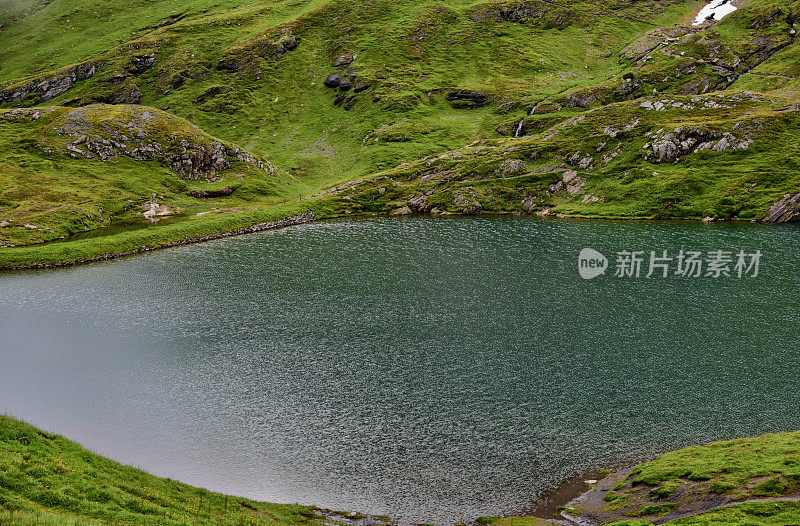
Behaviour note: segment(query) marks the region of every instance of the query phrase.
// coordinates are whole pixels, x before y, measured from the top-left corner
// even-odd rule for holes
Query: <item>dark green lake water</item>
[[[73,439],[117,460],[210,489],[271,501],[298,502],[445,523],[464,518],[522,512],[545,490],[586,470],[633,461],[693,443],[800,428],[800,310],[800,228],[684,223],[629,223],[499,218],[449,219],[410,218],[326,222],[187,247],[72,269],[0,275],[0,409]],[[578,275],[577,258],[582,247],[593,247],[609,257],[621,250],[760,250],[763,254],[757,278],[615,278],[612,272],[587,282]]]

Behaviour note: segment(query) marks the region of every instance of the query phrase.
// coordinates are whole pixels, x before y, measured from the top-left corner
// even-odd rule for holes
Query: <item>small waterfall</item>
[[[516,130],[514,134],[514,138],[520,138],[522,135],[523,127],[525,119],[524,118],[519,121]]]
[[[531,116],[535,114],[535,112],[539,105],[539,103],[538,103],[529,111],[528,115]]]

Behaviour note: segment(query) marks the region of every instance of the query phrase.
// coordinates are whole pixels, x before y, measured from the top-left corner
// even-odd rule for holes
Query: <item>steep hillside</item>
[[[219,215],[233,216],[225,229],[313,209],[319,218],[346,213],[540,213],[594,217],[793,220],[800,216],[800,174],[796,152],[800,89],[795,38],[800,1],[736,0],[737,10],[720,21],[691,25],[702,2],[642,0],[517,0],[414,2],[403,0],[288,0],[238,3],[209,0],[108,3],[97,0],[34,2],[18,0],[1,8],[0,38],[0,156],[0,245],[0,266],[58,259],[52,247],[18,248],[104,228],[95,239],[128,233],[124,224],[140,230],[143,213],[171,219],[147,227],[149,243],[218,230]],[[94,120],[93,129],[105,137],[119,112],[156,115],[172,123],[148,143],[161,154],[131,154],[138,144],[101,155],[55,123],[71,108],[85,108]],[[226,161],[187,176],[174,169],[177,153],[198,157],[197,148],[175,152],[181,132],[190,128],[226,150]],[[83,256],[114,250],[123,244],[107,239],[81,247]],[[18,108],[39,108],[40,118],[27,118]]]

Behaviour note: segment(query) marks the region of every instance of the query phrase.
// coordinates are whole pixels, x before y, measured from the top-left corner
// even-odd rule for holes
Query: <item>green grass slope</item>
[[[93,0],[16,1],[4,5],[0,14],[0,111],[0,164],[0,257],[3,266],[53,258],[53,248],[19,249],[101,228],[138,221],[156,198],[172,218],[146,230],[166,234],[174,223],[208,223],[191,231],[209,230],[219,216],[274,215],[284,206],[319,194],[327,214],[407,212],[472,213],[546,213],[589,217],[758,219],[786,194],[800,194],[796,153],[800,88],[795,38],[800,1],[749,0],[721,22],[696,27],[689,25],[700,4],[681,0],[583,0],[571,3],[558,0],[294,0],[227,2],[207,0],[110,3]],[[217,142],[270,166],[270,170],[249,170],[236,163],[187,180],[161,160],[139,155],[90,156],[47,144],[66,137],[48,121],[71,109],[99,104],[160,109],[171,124],[152,142],[169,151],[182,130],[194,126]],[[41,108],[43,117],[37,121],[21,119],[14,108]],[[79,251],[97,254],[116,244],[105,241]],[[338,75],[339,87],[326,87],[328,75]],[[119,120],[108,108],[96,117]]]
[[[612,522],[621,518],[645,518],[647,523],[674,520],[683,524],[701,524],[703,519],[697,518],[710,510],[718,508],[714,513],[715,522],[727,517],[734,521],[746,521],[746,517],[759,514],[758,510],[763,510],[764,515],[789,513],[797,515],[797,502],[800,498],[800,432],[765,435],[761,437],[718,442],[667,453],[652,461],[641,464],[628,473],[611,475],[609,479],[597,484],[585,497],[575,501],[573,514],[596,517],[602,522]],[[775,503],[776,498],[794,502],[790,504]]]
[[[0,415],[0,525],[149,524],[156,525],[209,524],[230,525],[321,524],[312,508],[303,506],[269,504],[215,493],[168,479],[159,478],[101,457],[60,436],[52,435],[6,416]]]
[[[618,526],[645,526],[653,524],[667,524],[671,526],[749,525],[758,526],[763,525],[790,526],[800,522],[800,432],[769,434],[754,438],[739,439],[686,448],[664,454],[652,461],[643,463],[628,471],[613,473],[593,485],[586,493],[569,503],[565,510],[567,514],[580,521]],[[551,525],[553,522],[533,517],[514,517],[489,521],[494,524],[505,526]]]

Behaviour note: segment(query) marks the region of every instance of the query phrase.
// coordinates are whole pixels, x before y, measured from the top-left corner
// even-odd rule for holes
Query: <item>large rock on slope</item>
[[[769,211],[761,220],[762,222],[775,224],[780,223],[784,223],[800,221],[800,193],[795,195],[785,194],[784,198],[774,204]]]

